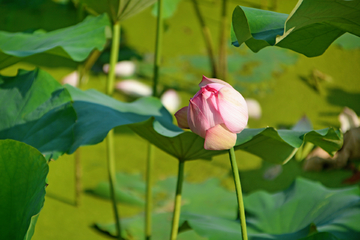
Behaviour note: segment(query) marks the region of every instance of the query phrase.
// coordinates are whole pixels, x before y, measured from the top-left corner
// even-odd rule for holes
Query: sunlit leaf
[[[360,227],[357,223],[360,219],[360,192],[358,188],[340,189],[336,190],[326,188],[319,184],[304,179],[298,178],[289,189],[278,193],[272,194],[261,191],[246,196],[244,199],[245,208],[247,216],[247,226],[249,239],[256,240],[276,239],[280,240],[307,239],[333,239],[354,240],[359,238]],[[203,213],[182,212],[181,215],[182,222],[186,222],[188,226],[202,236],[212,240],[223,239],[235,239],[240,238],[241,232],[239,220],[210,215]],[[314,235],[309,236],[309,233],[314,233]]]
[[[0,140],[0,230],[2,239],[23,240],[30,240],[33,234],[37,218],[40,211],[43,206],[45,198],[45,180],[48,173],[48,168],[47,161],[39,151],[32,147],[24,143],[13,140]]]
[[[102,1],[94,0],[73,0],[78,4],[82,4],[90,13],[95,14],[99,14],[106,13],[110,16],[113,21],[122,21],[138,13],[151,5],[157,1],[155,0],[121,0],[123,1],[115,0]]]
[[[232,45],[239,46],[244,43],[253,51],[257,52],[263,48],[269,46],[276,46],[289,49],[303,54],[309,57],[319,56],[327,49],[332,42],[346,32],[360,36],[360,6],[357,1],[310,0],[300,0],[290,15],[246,7],[237,6],[233,12],[232,27]]]
[[[82,22],[73,26],[49,32],[45,32],[41,30],[36,31],[33,33],[13,33],[0,31],[0,69],[10,66],[15,63],[20,61],[24,58],[43,53],[56,55],[68,58],[78,62],[85,60],[94,49],[103,50],[105,46],[106,42],[109,37],[109,20],[106,14],[95,17],[89,16]]]
[[[305,140],[321,147],[328,152],[332,154],[340,148],[342,144],[342,134],[337,130],[331,128],[313,131],[305,131],[277,130],[271,127],[266,128],[254,129],[245,129],[238,135],[235,148],[244,150],[260,157],[270,162],[277,163],[284,163],[289,160]],[[227,152],[225,151],[210,151],[204,149],[204,139],[197,135],[189,131],[184,131],[174,126],[170,128],[163,125],[157,121],[150,119],[147,121],[131,125],[132,130],[142,137],[146,139],[162,150],[182,161],[200,159],[211,159],[211,157],[220,154]]]
[[[69,149],[74,139],[74,126],[76,119],[76,113],[71,103],[71,97],[67,90],[64,88],[46,72],[39,70],[30,71],[20,70],[17,76],[11,77],[0,76],[0,116],[2,116],[0,123],[0,139],[12,139],[24,142],[36,148],[41,152],[49,157],[57,158]]]

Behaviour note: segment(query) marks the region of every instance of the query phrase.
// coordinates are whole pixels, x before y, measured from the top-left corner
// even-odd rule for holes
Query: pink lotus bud
[[[181,100],[178,94],[175,90],[171,89],[168,89],[161,97],[161,101],[162,103],[169,112],[174,113],[179,107],[180,106]]]
[[[242,95],[238,92],[229,84],[221,80],[204,77],[199,85],[201,89],[190,100],[189,106],[180,109],[175,115],[179,126],[183,128],[190,128],[192,131],[205,139],[204,148],[208,150],[223,150],[232,148],[236,144],[237,133],[240,133],[244,129],[247,124],[248,118],[248,111],[246,102]]]
[[[79,75],[77,71],[73,71],[73,72],[67,75],[61,80],[62,84],[68,84],[72,86],[77,87],[79,83]]]
[[[118,90],[121,91],[126,94],[135,97],[139,97],[150,96],[152,95],[152,91],[151,87],[136,80],[125,80],[117,83],[115,87],[117,91]]]
[[[115,75],[119,77],[127,77],[131,76],[135,73],[135,69],[136,67],[134,63],[130,61],[119,61],[115,66]],[[110,72],[109,71],[109,64],[105,64],[103,67],[103,71],[106,73]]]

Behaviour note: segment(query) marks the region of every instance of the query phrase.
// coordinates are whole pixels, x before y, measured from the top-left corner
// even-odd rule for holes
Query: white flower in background
[[[340,122],[342,132],[344,133],[351,129],[352,128],[356,128],[360,126],[360,122],[358,117],[354,111],[352,109],[345,107],[341,113],[340,114],[338,118]]]
[[[251,98],[245,99],[245,100],[247,104],[248,110],[248,115],[250,118],[259,119],[261,117],[262,113],[261,107],[259,103],[255,99],[249,99]]]
[[[79,75],[77,71],[73,71],[73,72],[67,75],[61,80],[62,84],[68,84],[72,86],[77,87],[79,83]]]
[[[147,85],[136,80],[125,80],[117,83],[115,87],[118,90],[128,95],[135,97],[140,97],[151,96],[152,94],[152,88]]]
[[[171,89],[165,91],[163,95],[161,97],[161,101],[162,103],[169,112],[174,113],[179,109],[181,102],[180,96],[178,94],[175,90]]]
[[[143,83],[136,80],[124,80],[117,83],[116,82],[115,89],[119,91],[120,91],[125,94],[134,97],[142,97],[151,96],[152,94],[152,88],[149,86]],[[172,89],[168,89],[170,90],[165,91],[163,95],[161,97],[161,101],[164,106],[168,111],[172,113],[176,112],[179,108],[181,103],[181,101],[180,97],[176,91]]]
[[[135,72],[136,67],[134,63],[131,61],[119,61],[115,66],[115,75],[119,77],[127,77],[132,76]],[[106,73],[110,72],[109,71],[109,64],[105,64],[103,67],[103,71]]]

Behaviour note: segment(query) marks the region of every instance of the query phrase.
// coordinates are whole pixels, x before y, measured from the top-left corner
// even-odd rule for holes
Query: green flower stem
[[[108,171],[110,187],[110,190],[112,202],[114,215],[116,224],[116,228],[119,240],[122,240],[121,233],[121,229],[120,220],[117,207],[115,195],[116,184],[115,169],[115,164],[114,141],[114,131],[112,128],[109,132],[106,138],[107,159],[108,163]],[[120,37],[120,23],[116,21],[113,25],[113,34],[111,50],[110,61],[110,68],[107,83],[106,91],[107,95],[112,96],[114,91],[115,70],[115,66],[117,62],[118,58]]]
[[[145,216],[145,238],[146,240],[150,240],[151,239],[152,229],[151,231],[152,225],[152,213],[151,215],[152,209],[152,185],[153,179],[152,175],[153,169],[153,145],[150,143],[148,143],[148,154],[147,158],[146,175],[146,195]]]
[[[248,239],[247,234],[244,205],[243,201],[241,185],[240,180],[239,173],[236,161],[236,157],[235,155],[234,148],[230,148],[232,149],[229,149],[229,155],[233,174],[235,185],[237,196],[238,205],[239,211],[240,221],[242,233],[242,238],[243,240],[247,240]]]
[[[110,57],[110,67],[107,81],[106,92],[107,95],[112,96],[114,91],[115,70],[115,66],[117,62],[118,58],[119,51],[120,37],[120,23],[116,21],[113,25],[113,33],[111,50]]]
[[[200,11],[200,9],[197,0],[192,0],[196,15],[197,16],[202,29],[202,31],[205,42],[206,47],[211,64],[212,72],[212,77],[217,77],[217,67],[215,59],[213,43],[212,42],[210,31],[208,27],[205,23],[204,19]]]
[[[94,49],[90,55],[82,65],[81,63],[78,67],[79,78],[78,79],[78,87],[83,90],[85,84],[87,83],[89,71],[99,57],[101,53],[98,49]],[[81,148],[79,148],[75,151],[74,155],[75,161],[75,204],[76,206],[80,206],[81,202],[82,184],[82,174],[81,153]]]
[[[177,183],[175,200],[174,207],[171,232],[170,240],[176,240],[178,232],[179,222],[180,215],[181,209],[181,199],[182,187],[184,175],[184,167],[185,161],[181,161],[179,160],[178,174]]]
[[[227,38],[228,34],[227,29],[227,1],[229,0],[222,0],[221,20],[220,27],[220,31],[219,52],[219,66],[218,77],[225,81],[226,81],[227,75]]]
[[[74,156],[75,160],[75,204],[77,207],[80,206],[81,202],[82,184],[82,169],[81,160],[81,156],[80,152],[81,150],[79,147],[75,152]]]
[[[145,217],[145,240],[151,240],[152,228],[152,185],[153,179],[152,181],[153,163],[153,146],[149,141],[148,146],[147,168],[146,173],[146,194]],[[157,97],[157,88],[159,76],[159,72],[161,61],[162,36],[163,30],[163,0],[158,0],[158,6],[157,29],[156,33],[155,56],[154,65],[153,88],[153,92],[152,96]]]
[[[162,0],[158,0],[158,8],[157,27],[156,35],[155,52],[155,56],[154,71],[153,90],[153,96],[157,98],[157,87],[159,76],[159,71],[161,60],[162,45],[163,25],[163,13],[162,8],[163,2]]]

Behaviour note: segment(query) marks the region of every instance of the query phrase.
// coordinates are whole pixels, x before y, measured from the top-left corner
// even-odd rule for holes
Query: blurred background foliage
[[[337,117],[346,105],[360,115],[360,67],[360,49],[359,39],[349,35],[345,35],[332,44],[322,56],[311,58],[280,48],[267,48],[255,54],[245,46],[237,48],[230,45],[230,30],[229,32],[227,52],[228,56],[228,81],[247,98],[257,99],[263,109],[261,119],[250,119],[249,126],[255,128],[270,126],[289,129],[305,114],[310,120],[314,129],[330,127],[341,127]],[[105,145],[101,143],[94,146],[82,147],[80,153],[83,160],[83,188],[89,190],[84,193],[82,204],[75,207],[74,168],[74,155],[65,155],[49,165],[48,184],[45,205],[40,214],[33,239],[37,240],[54,239],[106,239],[111,237],[96,230],[94,226],[94,222],[108,222],[112,220],[111,202],[102,197],[94,197],[93,190],[106,178]],[[196,91],[202,75],[210,76],[211,71],[201,31],[191,1],[182,0],[165,21],[162,64],[160,86],[162,92],[169,88],[177,90],[182,98],[182,106],[187,105],[189,99]],[[74,25],[83,19],[86,14],[77,10],[69,0],[0,0],[0,31],[17,32],[32,32],[39,29],[50,31]],[[279,168],[247,153],[237,151],[237,158],[242,178],[243,190],[248,193],[261,189],[273,192],[287,188],[298,175],[318,181],[329,187],[342,187],[350,185],[342,182],[353,175],[352,169],[346,169],[317,172],[303,172],[302,163],[294,160]],[[152,75],[152,68],[155,40],[156,19],[150,8],[122,22],[119,60],[130,60],[136,63],[136,73],[133,77],[150,86]],[[116,142],[117,170],[131,174],[144,174],[147,143],[126,127],[119,127],[115,129]],[[218,178],[223,186],[233,191],[233,182],[227,155],[215,156],[212,161],[189,161],[185,167],[186,181],[198,183],[212,177]],[[62,78],[78,68],[78,64],[68,59],[50,55],[37,55],[25,59],[21,62],[0,71],[1,75],[16,75],[19,68],[30,70],[40,66],[60,82]],[[229,0],[227,6],[229,30],[231,14],[236,5],[269,9],[288,14],[296,4],[296,0],[267,1],[263,0]],[[216,52],[218,52],[220,28],[220,0],[199,0],[199,5],[212,35]],[[176,175],[177,163],[175,159],[156,148],[154,172],[156,180],[163,180],[170,176]],[[109,46],[101,55],[93,67],[87,84],[81,88],[86,89],[94,88],[100,91],[105,92],[106,76],[102,71],[102,66],[109,61]],[[143,211],[142,207],[121,203],[120,212],[123,217],[132,216]],[[314,69],[331,77],[330,81],[314,81]],[[116,91],[115,98],[124,101],[130,101],[134,99]],[[275,171],[275,177],[267,177],[270,171]]]

